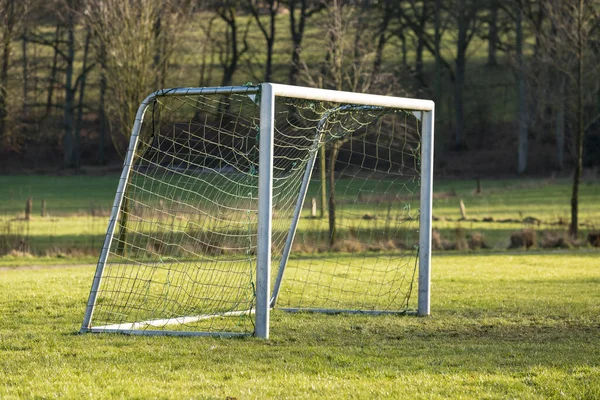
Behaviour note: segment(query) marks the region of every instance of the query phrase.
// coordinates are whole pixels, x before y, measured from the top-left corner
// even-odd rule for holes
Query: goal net
[[[92,285],[82,331],[140,334],[205,335],[253,335],[268,337],[271,308],[298,311],[429,314],[429,278],[431,227],[431,178],[433,127],[433,103],[428,101],[268,84],[256,86],[159,90],[148,97],[139,108],[104,243]]]

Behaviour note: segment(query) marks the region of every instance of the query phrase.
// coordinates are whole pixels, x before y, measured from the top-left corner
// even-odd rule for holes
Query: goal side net
[[[152,335],[253,335],[268,338],[270,310],[364,313],[406,313],[429,314],[433,132],[433,101],[324,90],[266,83],[256,86],[169,89],[156,92],[145,99],[138,111],[103,246],[94,277],[81,332],[115,332]]]

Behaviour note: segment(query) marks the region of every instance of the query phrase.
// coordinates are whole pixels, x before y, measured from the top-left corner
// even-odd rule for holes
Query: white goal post
[[[91,288],[81,332],[114,332],[150,335],[252,335],[268,339],[272,308],[300,311],[430,314],[430,290],[434,107],[433,101],[263,83],[256,86],[164,89],[151,94],[139,106],[106,234]],[[418,286],[416,305],[410,302],[415,274]],[[321,198],[321,218],[314,213]]]

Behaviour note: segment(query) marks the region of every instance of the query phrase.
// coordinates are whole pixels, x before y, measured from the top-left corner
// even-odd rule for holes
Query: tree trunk
[[[73,136],[74,114],[74,99],[73,76],[73,69],[75,49],[74,28],[74,24],[72,12],[69,12],[68,21],[67,44],[67,51],[65,75],[65,93],[64,116],[64,128],[63,147],[64,155],[63,159],[64,167],[68,168],[74,165],[74,149]]]
[[[464,91],[465,79],[466,59],[467,37],[468,22],[465,13],[466,11],[465,0],[458,0],[458,37],[457,44],[456,69],[456,74],[454,87],[455,89],[455,148],[460,149],[465,147],[464,130]]]
[[[270,34],[266,37],[267,47],[267,62],[265,68],[265,82],[272,82],[273,58],[273,52],[275,40],[275,28],[277,9],[275,5],[275,0],[269,0],[270,24]]]
[[[417,39],[416,58],[415,73],[416,71],[416,78],[421,85],[425,85],[424,77],[423,72],[423,54],[425,37],[427,18],[428,11],[427,6],[427,2],[423,1],[422,5],[420,18],[419,25],[419,30]]]
[[[85,41],[82,65],[82,70],[79,83],[79,93],[77,118],[75,127],[74,148],[74,155],[73,159],[75,168],[76,167],[78,171],[80,167],[81,145],[81,134],[83,119],[83,111],[85,87],[87,76],[87,64],[89,45],[91,37],[91,31],[88,30]]]
[[[232,83],[234,74],[237,69],[239,60],[241,54],[238,47],[238,25],[234,9],[228,7],[227,9],[222,11],[219,15],[228,25],[228,31],[226,32],[227,38],[227,48],[225,49],[226,55],[221,54],[222,64],[224,69],[221,84],[221,86],[230,86]]]
[[[442,80],[441,43],[441,0],[435,0],[434,23],[434,46],[435,66],[434,71],[435,75],[434,90],[434,99],[437,104],[436,106],[441,107]],[[435,113],[438,115],[440,113]]]
[[[584,64],[583,43],[583,16],[584,0],[580,0],[578,8],[577,37],[577,84],[577,121],[576,144],[576,164],[574,173],[571,203],[571,220],[570,233],[573,239],[577,239],[578,233],[578,191],[583,168],[583,152],[584,126],[583,71]]]
[[[377,37],[377,44],[375,53],[375,57],[373,62],[372,77],[372,82],[379,73],[383,62],[383,51],[388,39],[388,33],[389,25],[393,16],[391,0],[385,0],[384,5],[382,22],[379,28],[379,31]]]
[[[164,63],[163,56],[164,58],[162,42],[163,38],[161,34],[162,22],[161,18],[162,12],[159,12],[154,25],[154,35],[155,45],[153,61],[155,71],[157,71],[157,74],[155,78],[154,85],[155,90],[160,90],[158,89],[164,88],[164,83],[165,77],[164,70],[161,66],[161,63]]]
[[[60,38],[61,34],[60,29],[60,25],[56,24],[55,37],[53,48],[54,48],[54,52],[51,70],[50,73],[48,91],[46,105],[45,113],[45,117],[49,116],[52,110],[54,89],[55,85],[57,79],[56,78],[58,70],[58,45]]]
[[[566,95],[566,77],[562,74],[560,74],[558,80],[558,88],[559,96],[556,113],[555,140],[556,138],[556,160],[558,169],[563,171],[564,165],[565,130]]]
[[[325,7],[326,3],[324,2],[319,3],[312,8],[309,8],[308,0],[289,0],[288,2],[290,21],[290,31],[292,39],[292,50],[291,65],[289,73],[288,80],[291,85],[297,84],[300,71],[300,65],[302,45],[306,23],[309,17],[318,12]],[[299,14],[299,20],[296,20],[296,7],[299,3],[300,7]]]
[[[516,73],[518,96],[518,173],[524,173],[527,168],[528,142],[528,120],[525,89],[525,68],[523,52],[523,32],[522,23],[523,13],[520,7],[517,11],[516,30],[516,41],[517,69]]]
[[[154,84],[156,91],[165,87],[168,61],[167,50],[167,35],[165,31],[163,20],[164,8],[165,4],[162,2],[160,8],[157,13],[157,17],[153,27],[154,31],[154,49],[153,68],[156,73]]]
[[[28,49],[28,45],[27,34],[25,31],[22,36],[22,64],[23,86],[23,117],[26,121],[28,119],[29,109],[29,103],[28,99],[29,91],[29,68]]]
[[[401,47],[402,59],[401,57],[402,62],[401,63],[403,67],[407,67],[408,63],[407,56],[408,50],[406,37],[403,32],[399,36],[399,38],[401,42]]]
[[[490,5],[488,27],[488,49],[487,66],[495,66],[498,64],[496,54],[497,45],[498,41],[498,29],[497,25],[498,19],[498,6],[497,1],[493,0]]]
[[[335,243],[337,239],[336,218],[335,184],[335,166],[337,157],[341,144],[339,140],[335,140],[332,144],[329,169],[329,202],[328,206],[329,228],[329,247],[332,247]]]
[[[292,40],[292,49],[291,64],[288,78],[288,82],[292,85],[296,85],[298,81],[298,77],[300,69],[300,64],[301,44],[303,39],[306,17],[307,0],[301,0],[300,20],[296,23],[296,8],[297,0],[290,0],[289,5],[290,29]]]
[[[8,115],[7,108],[7,97],[8,75],[11,53],[11,42],[15,23],[14,6],[14,0],[9,0],[6,6],[5,15],[3,19],[4,25],[2,29],[3,31],[2,44],[2,62],[0,68],[0,144],[7,133],[7,119]]]
[[[107,126],[108,127],[106,115],[106,109],[105,98],[107,89],[106,64],[106,51],[105,44],[101,42],[98,57],[100,68],[99,97],[98,113],[99,123],[99,137],[98,160],[101,165],[106,164],[105,149],[106,151]]]

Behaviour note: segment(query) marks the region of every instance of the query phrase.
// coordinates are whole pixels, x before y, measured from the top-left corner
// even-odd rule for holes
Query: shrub
[[[592,246],[596,247],[600,247],[600,232],[590,232],[588,235],[588,243]]]
[[[528,249],[536,246],[537,242],[537,232],[533,229],[523,229],[522,231],[511,234],[510,241],[509,249],[520,248],[524,248]]]

